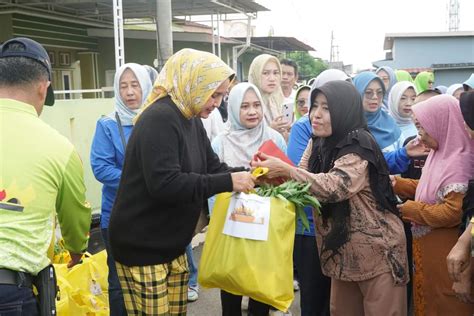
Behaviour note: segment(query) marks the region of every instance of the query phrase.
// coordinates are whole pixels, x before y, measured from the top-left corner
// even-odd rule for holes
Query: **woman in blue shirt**
[[[108,229],[111,210],[115,199],[121,176],[125,153],[126,144],[132,131],[133,125],[132,121],[145,101],[152,87],[151,79],[145,67],[131,62],[120,67],[117,71],[114,78],[115,110],[108,115],[103,117],[98,120],[92,144],[90,161],[93,172],[97,180],[103,184],[102,193],[101,218],[101,229],[108,256],[107,261],[109,272],[108,278],[110,315],[126,315],[122,292],[115,267],[115,263],[111,253],[108,237]]]

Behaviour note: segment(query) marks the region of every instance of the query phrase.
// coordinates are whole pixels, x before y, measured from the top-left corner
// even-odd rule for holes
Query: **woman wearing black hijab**
[[[331,278],[331,315],[406,315],[406,285],[408,278],[405,237],[401,220],[396,207],[396,199],[391,186],[388,169],[382,153],[373,137],[368,130],[364,115],[360,96],[352,84],[341,81],[333,81],[311,91],[310,98],[310,119],[314,136],[310,141],[298,168],[289,165],[276,158],[270,157],[262,153],[258,154],[262,161],[253,161],[252,166],[269,168],[268,178],[281,177],[311,184],[311,193],[322,202],[321,216],[316,216],[317,239],[322,271]]]

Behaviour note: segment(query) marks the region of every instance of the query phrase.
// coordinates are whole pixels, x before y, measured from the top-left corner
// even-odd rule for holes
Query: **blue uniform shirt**
[[[117,192],[124,162],[125,151],[116,121],[108,117],[103,117],[98,120],[95,133],[92,144],[90,158],[92,170],[96,179],[103,184],[102,193],[101,216],[101,228],[108,228],[110,215]],[[124,135],[127,142],[129,139],[133,126],[123,126]]]
[[[311,127],[308,116],[304,116],[297,120],[292,127],[289,139],[287,151],[288,156],[292,162],[296,165],[298,165],[305,150],[311,137],[312,132]],[[315,236],[314,225],[311,207],[305,207],[305,212],[308,218],[310,225],[310,230],[303,233],[303,226],[300,220],[298,220],[296,229],[296,233],[302,235],[311,236]]]

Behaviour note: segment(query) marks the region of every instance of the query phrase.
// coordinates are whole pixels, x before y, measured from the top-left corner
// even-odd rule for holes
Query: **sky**
[[[256,36],[267,36],[272,27],[274,31],[274,36],[292,36],[308,44],[317,50],[312,55],[326,60],[330,59],[331,31],[334,31],[334,43],[339,46],[339,59],[346,64],[354,64],[354,70],[371,67],[371,62],[385,58],[383,47],[384,38],[386,33],[420,32],[437,32],[448,31],[448,6],[449,0],[302,0],[254,0],[258,3],[270,9],[270,12],[259,12],[252,24],[256,27]],[[460,5],[459,14],[460,20],[459,31],[474,31],[474,0],[458,0]]]

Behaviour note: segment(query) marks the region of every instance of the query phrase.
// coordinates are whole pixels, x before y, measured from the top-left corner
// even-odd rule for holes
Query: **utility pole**
[[[329,60],[332,64],[333,60],[333,46],[334,48],[333,44],[334,38],[333,31],[331,31],[331,37],[330,52],[330,58]]]
[[[158,41],[157,51],[158,69],[161,70],[168,59],[172,56],[173,52],[173,45],[172,22],[172,13],[171,0],[156,0],[157,17],[156,22],[157,27]]]
[[[334,44],[334,33],[335,32],[331,31],[331,40],[330,57],[330,62],[334,62],[339,61],[339,46]]]
[[[450,32],[459,30],[459,21],[460,23],[459,14],[459,1],[457,0],[449,0],[448,17],[448,24],[449,24],[448,28]]]
[[[125,55],[124,48],[124,42],[123,21],[123,17],[122,0],[113,0],[113,5],[114,27],[114,35],[115,57],[115,62],[116,70],[125,63],[124,59]]]

